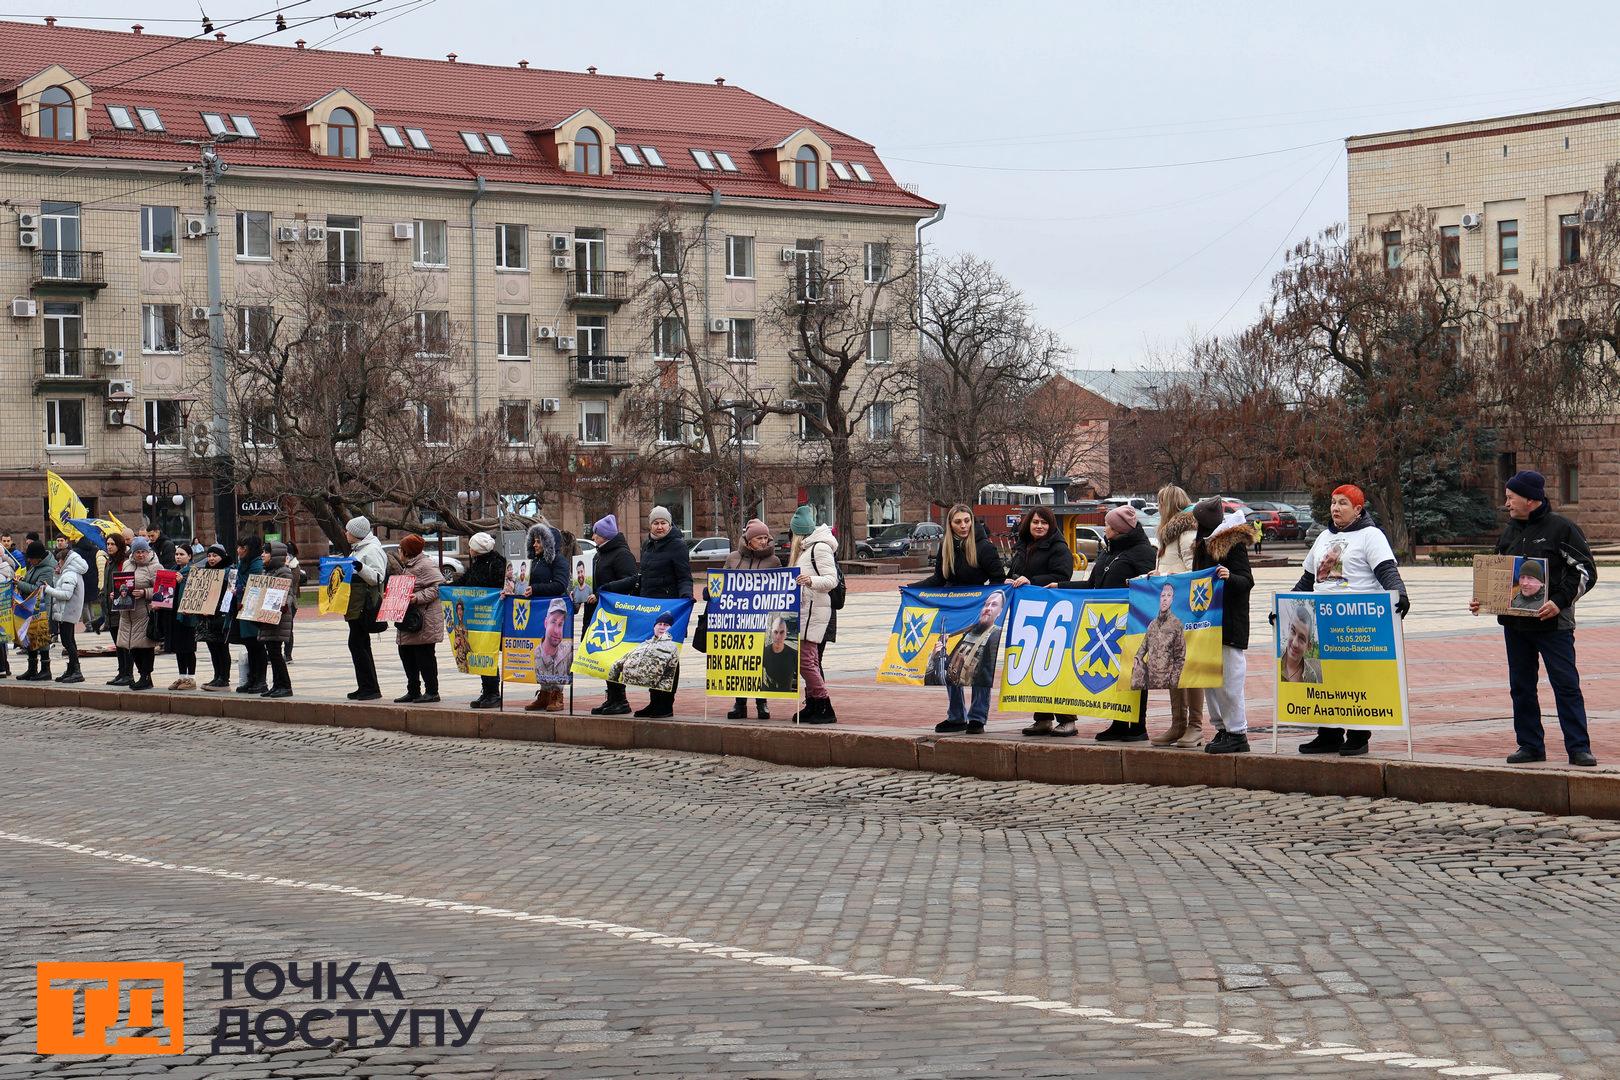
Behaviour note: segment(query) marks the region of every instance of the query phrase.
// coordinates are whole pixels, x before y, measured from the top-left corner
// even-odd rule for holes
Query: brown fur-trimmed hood
[[[1190,509],[1179,512],[1163,523],[1160,539],[1162,548],[1167,548],[1175,544],[1182,535],[1188,532],[1196,533],[1197,523]]]
[[[1253,527],[1246,525],[1220,529],[1203,542],[1212,560],[1219,562],[1225,558],[1235,546],[1254,543]]]

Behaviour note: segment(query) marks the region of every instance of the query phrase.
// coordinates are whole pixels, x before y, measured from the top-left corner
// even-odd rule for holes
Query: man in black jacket
[[[618,590],[613,587],[622,582],[634,582],[637,572],[637,562],[619,528],[615,515],[609,514],[592,525],[592,537],[597,546],[593,568],[594,591],[586,601],[581,626],[582,635],[591,624],[597,605],[597,593]],[[631,712],[624,684],[609,680],[605,702],[590,711],[598,715],[622,715]]]
[[[1569,760],[1571,765],[1594,766],[1597,762],[1590,749],[1585,708],[1575,656],[1573,604],[1596,583],[1596,569],[1585,536],[1575,522],[1551,512],[1541,473],[1522,470],[1506,482],[1506,507],[1511,519],[1496,545],[1496,553],[1547,560],[1548,569],[1547,598],[1534,618],[1523,616],[1497,616],[1504,630],[1517,750],[1505,760],[1511,764],[1546,761],[1544,732],[1537,689],[1540,663],[1545,663]],[[1481,603],[1476,599],[1470,601],[1470,611],[1477,615]]]

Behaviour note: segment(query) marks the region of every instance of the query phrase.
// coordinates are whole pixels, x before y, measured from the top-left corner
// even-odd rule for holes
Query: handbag
[[[424,624],[424,617],[420,607],[413,605],[408,607],[403,618],[395,624],[395,628],[405,634],[415,634],[422,631]]]
[[[707,607],[699,616],[691,640],[691,646],[696,652],[706,653],[708,629],[708,618]]]

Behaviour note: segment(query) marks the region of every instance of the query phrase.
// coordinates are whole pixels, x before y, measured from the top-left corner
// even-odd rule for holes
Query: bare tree
[[[1101,490],[1108,490],[1110,434],[1121,410],[1058,373],[1027,392],[1012,394],[1000,410],[1013,414],[1001,437],[990,439],[987,460],[998,476],[1009,482],[1037,484],[1053,478],[1089,479]]]

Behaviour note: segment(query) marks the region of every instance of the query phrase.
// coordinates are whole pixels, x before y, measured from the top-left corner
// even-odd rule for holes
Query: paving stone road
[[[1486,1076],[1512,1080],[1615,1076],[1620,1012],[1620,824],[1474,807],[1190,788],[1058,787],[873,770],[797,770],[739,759],[421,738],[366,730],[288,728],[204,719],[0,707],[0,1076],[919,1077],[1022,1076],[1289,1077]],[[210,1054],[208,1033],[222,1003],[211,961],[389,961],[410,1007],[488,1010],[468,1046]],[[175,1057],[40,1060],[34,1053],[34,963],[45,960],[181,960],[187,962],[188,1053]]]

